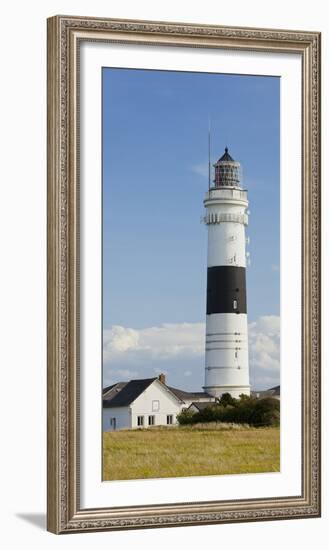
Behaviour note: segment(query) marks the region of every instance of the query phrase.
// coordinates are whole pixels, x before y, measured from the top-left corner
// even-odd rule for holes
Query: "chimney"
[[[166,377],[164,373],[160,373],[158,379],[159,377],[159,380],[162,384],[166,384]]]

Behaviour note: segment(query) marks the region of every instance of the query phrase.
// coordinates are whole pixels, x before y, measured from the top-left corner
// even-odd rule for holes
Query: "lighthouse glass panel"
[[[114,480],[280,472],[280,81],[279,77],[107,68],[102,70],[102,258],[103,341],[102,378],[103,481]]]

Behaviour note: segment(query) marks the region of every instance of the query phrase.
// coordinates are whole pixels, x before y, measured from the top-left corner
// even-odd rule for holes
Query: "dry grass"
[[[158,427],[146,429],[130,430],[103,433],[103,479],[108,480],[157,478],[269,472],[276,472],[280,470],[280,428],[254,428],[229,424],[212,424],[168,428],[164,427]]]

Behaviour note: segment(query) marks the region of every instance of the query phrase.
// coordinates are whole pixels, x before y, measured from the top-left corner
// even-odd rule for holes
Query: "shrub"
[[[215,422],[220,422],[240,424],[248,424],[252,426],[278,426],[280,423],[280,402],[273,398],[258,399],[244,395],[239,399],[234,399],[228,394],[223,394],[224,399],[198,412],[194,412],[187,410],[183,411],[176,417],[180,425]]]
[[[278,426],[280,423],[280,402],[274,398],[270,397],[258,400],[257,401],[250,416],[250,423],[256,426]]]
[[[194,420],[194,418],[196,414],[192,411],[185,409],[184,408],[177,416],[177,420],[180,425],[184,425],[193,424],[197,421]]]
[[[215,404],[208,407],[197,413],[198,417],[201,422],[207,422],[216,421],[220,420],[224,411],[224,407],[215,403],[213,403]]]

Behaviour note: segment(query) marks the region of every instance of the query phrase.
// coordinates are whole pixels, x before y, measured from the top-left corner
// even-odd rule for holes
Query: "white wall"
[[[115,427],[111,423],[111,418],[115,418],[116,422],[116,431],[125,428],[131,428],[131,411],[130,407],[114,407],[112,408],[103,408],[103,431],[113,431]]]
[[[132,545],[141,546],[146,550],[214,545],[219,539],[222,546],[235,545],[248,550],[263,549],[265,540],[267,550],[293,546],[301,550],[323,546],[328,527],[328,395],[324,395],[323,445],[324,491],[322,519],[162,529],[76,535],[57,537],[44,531],[46,503],[46,327],[45,317],[46,305],[45,285],[46,279],[46,194],[46,124],[45,101],[46,56],[45,45],[46,17],[58,13],[149,19],[215,24],[315,30],[323,30],[323,84],[325,92],[322,109],[323,123],[323,152],[328,151],[328,38],[329,34],[328,19],[325,15],[326,3],[321,0],[292,2],[281,0],[274,2],[233,0],[229,3],[205,0],[201,3],[175,0],[123,0],[119,2],[75,0],[45,0],[41,2],[7,2],[2,5],[1,54],[1,152],[1,186],[0,219],[1,251],[0,290],[1,342],[0,353],[2,397],[0,401],[1,426],[0,511],[1,522],[0,541],[4,548],[31,547],[35,549],[88,549],[94,545],[127,548]],[[329,218],[323,215],[325,255],[323,281],[328,281],[328,246]],[[323,389],[328,392],[328,338],[323,338]],[[325,288],[323,312],[323,336],[329,333],[328,316],[329,308],[328,293]],[[328,209],[327,155],[323,155],[324,176],[323,199]],[[24,408],[17,406],[17,397],[23,394],[25,399]]]
[[[173,423],[177,423],[176,418],[177,415],[180,411],[181,407],[178,401],[174,398],[170,392],[166,391],[160,383],[157,380],[146,389],[136,400],[131,406],[132,412],[132,427],[137,427],[137,416],[141,415],[144,416],[144,427],[148,427],[148,415],[155,415],[155,425],[167,425],[167,415],[173,415]],[[159,411],[153,411],[152,409],[152,401],[159,401]]]
[[[242,223],[224,222],[213,224],[208,224],[208,240],[207,263],[207,267],[220,266],[222,265],[246,267],[246,248],[245,227]],[[208,213],[211,214],[220,214],[217,210],[211,209],[215,211]]]
[[[233,265],[242,267],[246,267],[246,250],[245,227],[244,223],[224,222],[218,223],[211,223],[207,225],[208,235],[207,267],[227,265]],[[246,219],[248,219],[246,212],[248,204],[244,193],[234,189],[216,189],[206,193],[205,212],[205,217],[211,220],[215,219],[219,220],[222,214],[226,215],[228,214],[242,216]],[[208,200],[209,192],[211,198]]]
[[[207,367],[223,366],[228,368],[216,369],[213,368],[205,370],[205,387],[218,386],[241,386],[230,391],[229,388],[225,388],[224,392],[230,392],[233,397],[237,397],[242,393],[249,394],[249,375],[247,314],[239,314],[229,313],[227,314],[215,314],[207,315],[206,320],[206,358],[205,363]],[[219,392],[213,391],[217,398],[223,393],[221,390]],[[235,348],[238,347],[237,356],[235,358]],[[219,339],[223,343],[215,343]],[[237,343],[232,341],[234,340],[241,340]],[[231,333],[225,337],[226,332]],[[232,335],[237,332],[237,336]]]

